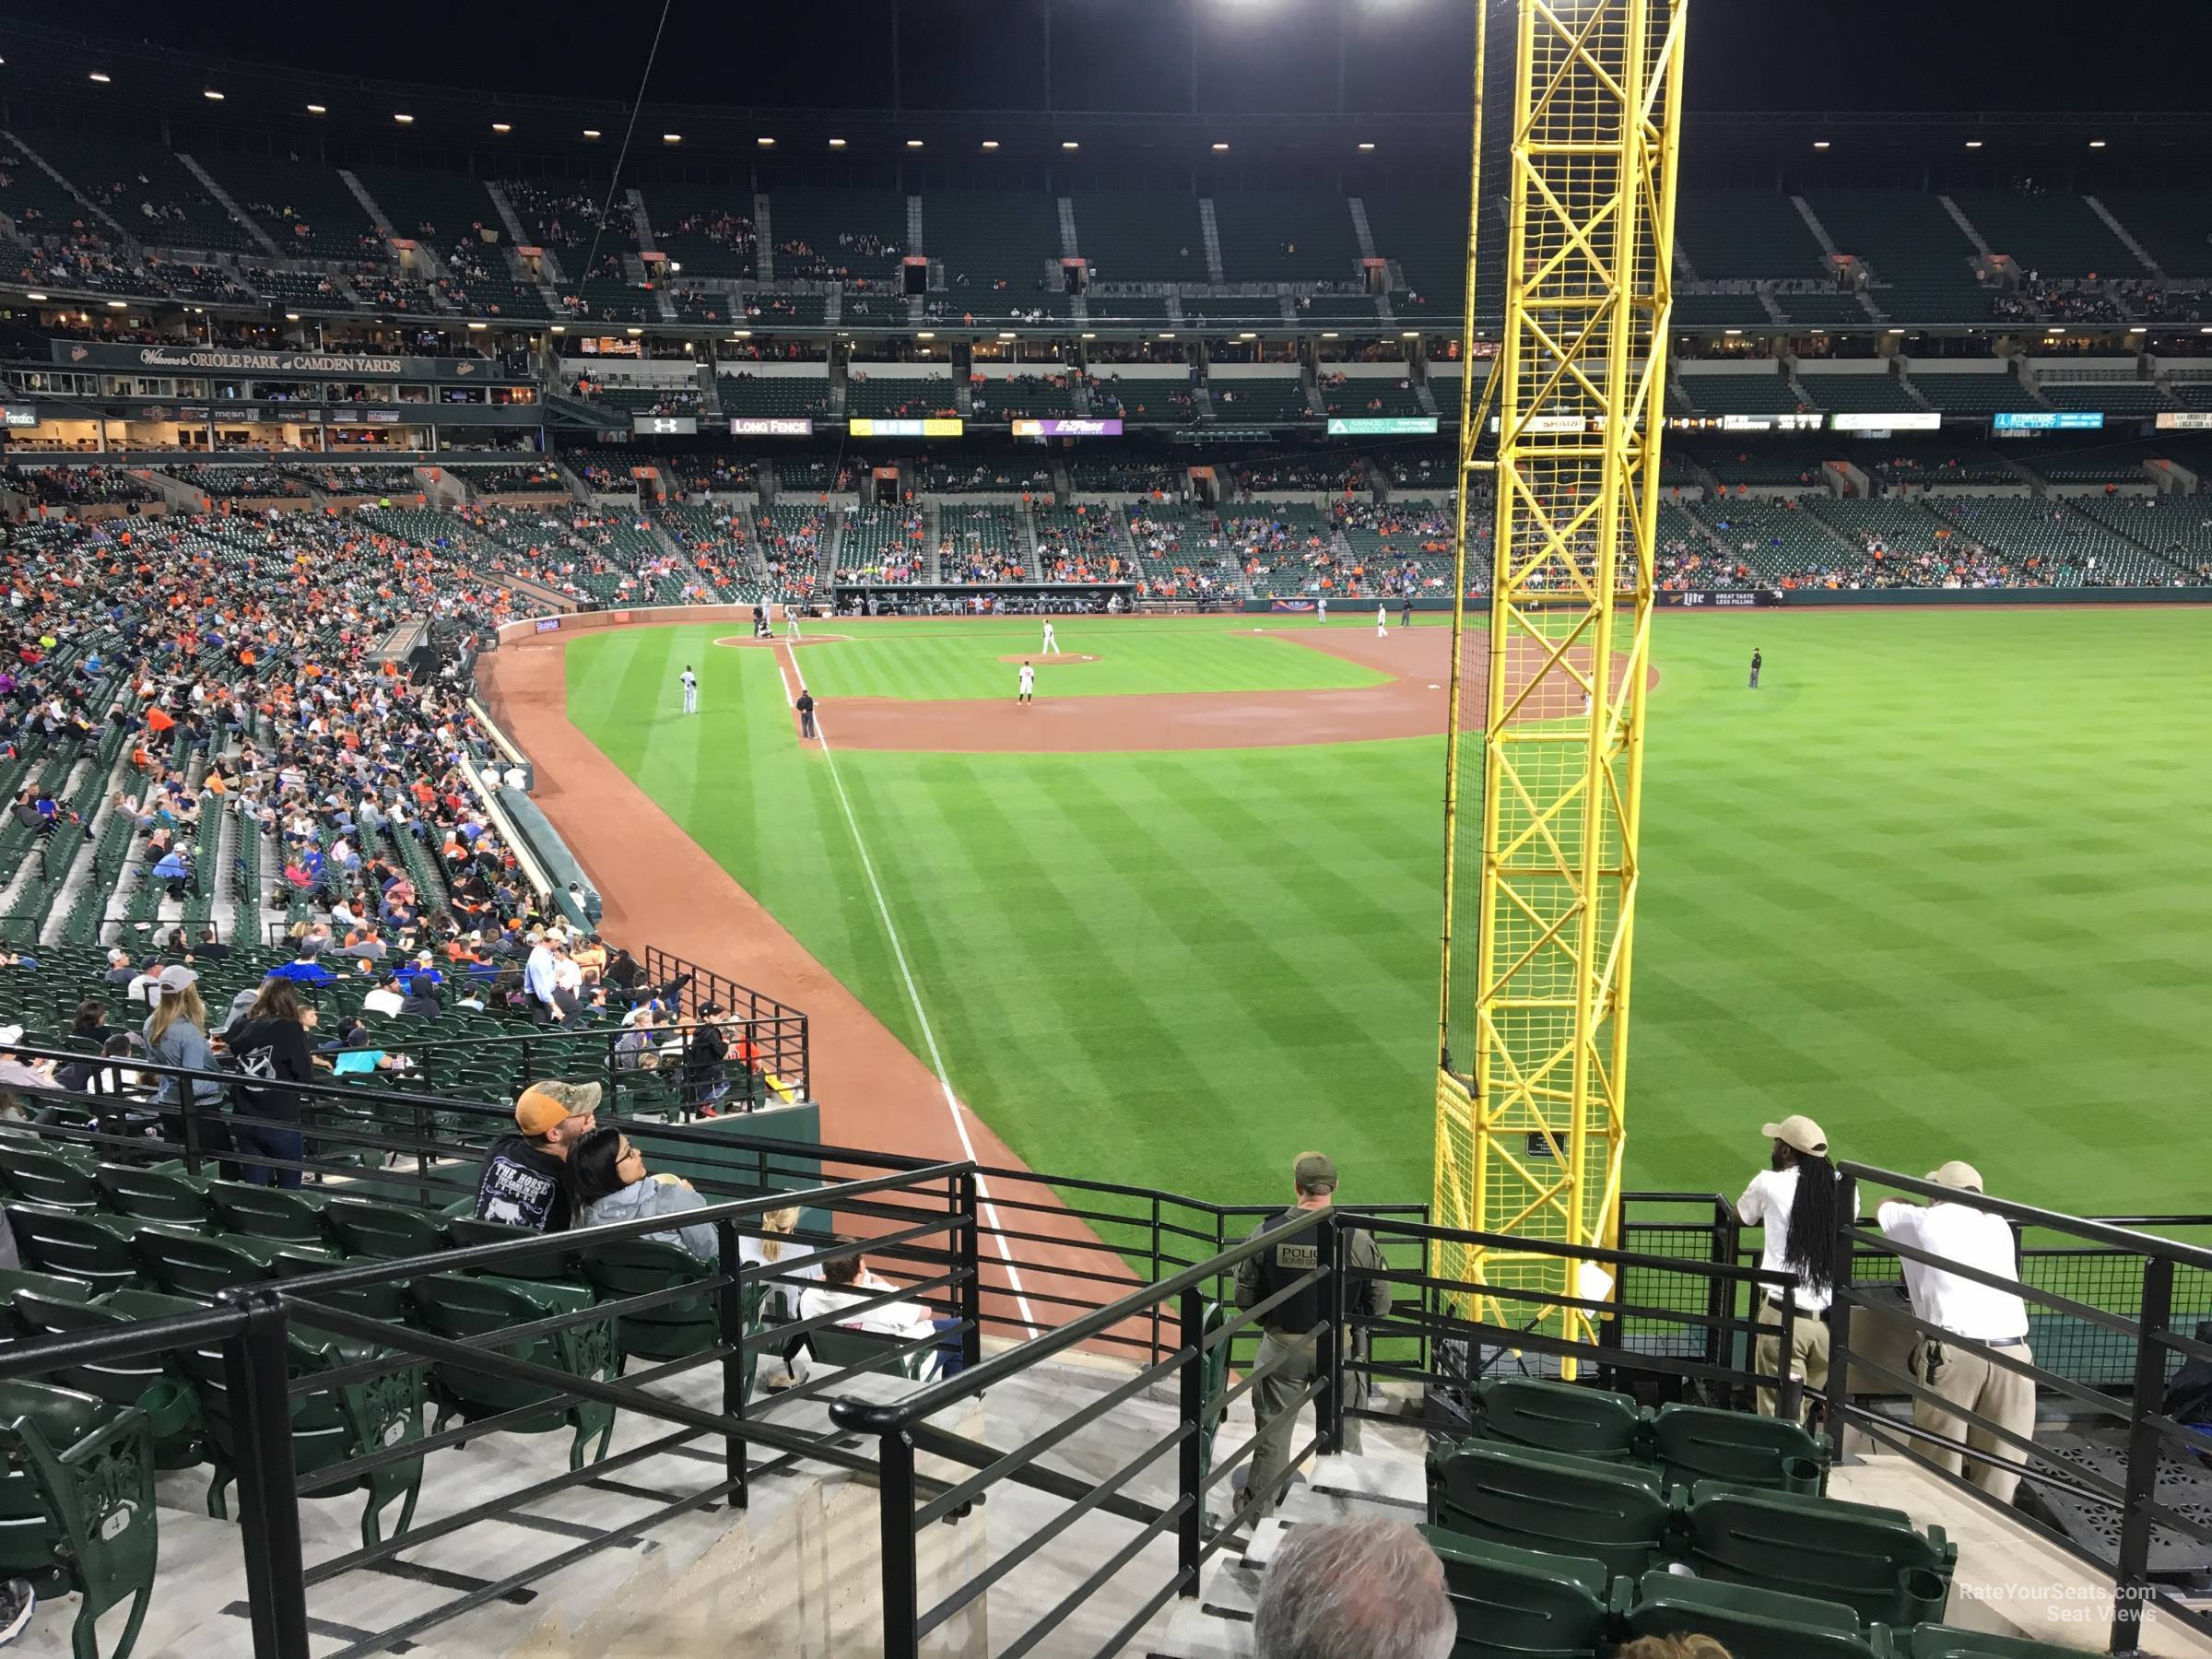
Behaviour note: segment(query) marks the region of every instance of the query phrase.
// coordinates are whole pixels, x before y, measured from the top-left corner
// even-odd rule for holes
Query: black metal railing
[[[649,945],[642,960],[647,984],[673,1001],[677,1014],[697,1020],[710,1003],[741,1022],[761,1071],[774,1078],[777,1088],[802,1099],[809,1094],[808,1018],[802,1011],[699,965]]]
[[[2146,1606],[2210,1632],[2212,1619],[2148,1569],[2154,1526],[2191,1542],[2201,1559],[2212,1555],[2212,1524],[2159,1499],[2159,1470],[2212,1455],[2212,1433],[2166,1416],[2163,1396],[2173,1371],[2187,1359],[2212,1362],[2212,1347],[2177,1329],[2176,1280],[2212,1278],[2212,1251],[2101,1221],[2082,1219],[1845,1161],[1835,1259],[1848,1265],[1834,1291],[1827,1411],[1832,1431],[1856,1430],[1877,1447],[1904,1454],[1950,1486],[2031,1526],[2111,1578],[2115,1590],[2110,1651],[2136,1651]],[[1980,1265],[1928,1252],[1888,1235],[1881,1225],[1888,1204],[1956,1206],[2038,1234],[2073,1241],[2071,1247],[2045,1247],[2044,1266],[2087,1257],[2108,1265],[2095,1301],[2039,1283],[2015,1245],[2010,1261]],[[1988,1413],[2005,1407],[1985,1387],[1965,1399],[1940,1390],[1941,1366],[1961,1357],[1996,1377],[2024,1379],[2032,1397],[2054,1397],[2079,1419],[2100,1420],[2121,1436],[2119,1477],[2038,1452],[2034,1419],[2002,1421]],[[2118,1387],[2097,1387],[2038,1362],[2033,1335],[2039,1312],[2108,1334],[2130,1349],[2129,1377]],[[2096,1549],[2012,1502],[2016,1485],[2101,1507],[2119,1518],[2117,1544],[2108,1552]],[[2003,1333],[1992,1326],[1979,1335],[1946,1328],[1929,1317],[1930,1279],[1939,1275],[1995,1292]],[[1902,1371],[1853,1347],[1853,1323],[1875,1312],[1906,1324],[1912,1351]],[[1912,1407],[1911,1427],[1864,1404],[1870,1392],[1904,1398]],[[1892,1264],[1905,1276],[1909,1295],[1900,1300],[1885,1267]],[[2108,1265],[2118,1257],[2136,1269],[2114,1281]],[[1855,1219],[1859,1202],[1876,1202],[1875,1222]]]

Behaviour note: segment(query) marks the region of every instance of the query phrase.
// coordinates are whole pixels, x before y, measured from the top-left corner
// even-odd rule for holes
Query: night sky
[[[2122,10],[2139,28],[2104,29],[2077,0],[1694,0],[1689,97],[1692,109],[1764,111],[2197,111],[2212,102],[2204,65],[2212,59],[2212,6],[2197,1]],[[655,0],[618,7],[542,0],[522,8],[444,0],[388,0],[375,7],[285,7],[274,28],[268,0],[112,0],[90,15],[92,29],[185,50],[389,79],[629,99],[661,8]],[[1344,96],[1349,109],[1450,110],[1465,106],[1470,10],[1467,0],[1194,0],[1203,17],[1205,104],[1228,112],[1335,108],[1339,20],[1350,47]],[[880,107],[890,102],[889,0],[790,6],[675,0],[648,97],[667,101],[763,106]],[[1040,0],[901,0],[900,91],[906,107],[967,110],[1041,108],[1043,30]],[[1061,110],[1178,108],[1187,73],[1190,0],[1052,0],[1053,104]]]

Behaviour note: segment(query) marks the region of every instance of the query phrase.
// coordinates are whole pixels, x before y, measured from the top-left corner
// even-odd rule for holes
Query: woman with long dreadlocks
[[[1807,1392],[1802,1406],[1808,1417],[1817,1403],[1812,1395],[1827,1387],[1830,1335],[1827,1323],[1833,1280],[1839,1179],[1823,1130],[1806,1116],[1793,1115],[1760,1129],[1772,1144],[1771,1168],[1755,1175],[1735,1206],[1742,1224],[1763,1229],[1762,1269],[1798,1275],[1790,1335],[1789,1374],[1800,1379]],[[1783,1291],[1758,1288],[1756,1368],[1761,1376],[1780,1378],[1783,1357]],[[1777,1413],[1776,1390],[1762,1386],[1758,1392],[1759,1411],[1771,1417]]]

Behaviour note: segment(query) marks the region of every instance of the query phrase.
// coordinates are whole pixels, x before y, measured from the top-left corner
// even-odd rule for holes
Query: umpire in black
[[[1253,1368],[1262,1374],[1253,1392],[1257,1423],[1250,1490],[1264,1500],[1257,1515],[1280,1506],[1299,1398],[1312,1382],[1318,1363],[1319,1330],[1328,1312],[1328,1283],[1325,1277],[1271,1307],[1259,1323],[1263,1333]],[[1295,1237],[1250,1256],[1238,1265],[1236,1302],[1240,1310],[1255,1307],[1325,1262],[1337,1223],[1326,1218]],[[1389,1311],[1391,1293],[1380,1248],[1367,1230],[1346,1228],[1344,1259],[1349,1268],[1342,1303],[1347,1314],[1379,1317]],[[1318,1152],[1304,1152],[1293,1161],[1295,1206],[1262,1222],[1253,1237],[1265,1236],[1314,1211],[1330,1211],[1339,1177],[1332,1159]],[[1358,1418],[1343,1418],[1343,1450],[1357,1454],[1360,1448]],[[1353,1380],[1340,1370],[1336,1386],[1345,1390]]]

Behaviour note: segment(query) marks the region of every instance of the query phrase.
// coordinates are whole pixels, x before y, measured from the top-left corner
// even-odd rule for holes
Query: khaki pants
[[[1800,1380],[1809,1389],[1825,1391],[1829,1380],[1830,1328],[1819,1317],[1798,1310],[1792,1324],[1788,1374]],[[1759,1330],[1755,1346],[1755,1369],[1763,1375],[1782,1376],[1782,1309],[1761,1293],[1757,1321]],[[1777,1391],[1763,1387],[1758,1389],[1758,1409],[1760,1415],[1774,1417],[1778,1408]],[[1808,1398],[1801,1401],[1800,1417],[1808,1414],[1815,1402]]]
[[[1264,1332],[1254,1358],[1253,1371],[1268,1371],[1252,1389],[1257,1425],[1251,1470],[1251,1495],[1269,1494],[1268,1509],[1279,1508],[1282,1493],[1274,1489],[1285,1476],[1300,1410],[1291,1405],[1313,1380],[1317,1359],[1317,1337],[1287,1342],[1272,1332]],[[1356,1455],[1361,1449],[1359,1420],[1347,1417],[1343,1419],[1343,1450]],[[1340,1389],[1356,1380],[1339,1372]],[[1266,1370],[1279,1359],[1280,1369]]]
[[[1940,1345],[1941,1359],[1933,1377],[1928,1375],[1931,1351],[1938,1343],[1924,1337],[1913,1349],[1909,1365],[1913,1377],[1945,1400],[1971,1410],[2024,1439],[2031,1436],[2035,1420],[2035,1395],[2031,1381],[1949,1342]],[[2019,1449],[1935,1402],[1915,1398],[1912,1413],[1916,1425],[2017,1463],[2026,1456]],[[1959,1451],[1933,1442],[1916,1441],[1916,1449],[1940,1467],[1965,1477],[2001,1502],[2011,1502],[2019,1477],[2011,1470],[1976,1459],[1970,1464]],[[2007,1358],[2030,1364],[2031,1352],[2025,1344],[1998,1350]]]

